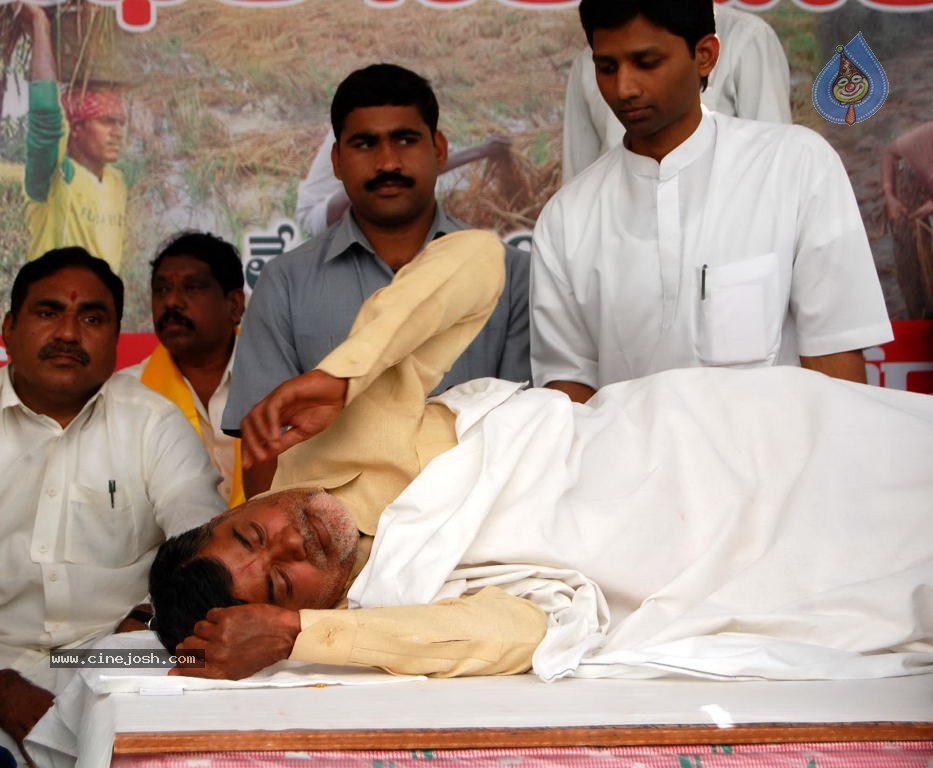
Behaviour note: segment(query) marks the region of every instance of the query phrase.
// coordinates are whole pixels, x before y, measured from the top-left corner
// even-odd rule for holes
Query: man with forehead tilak
[[[788,678],[881,676],[930,667],[933,645],[923,619],[933,607],[923,589],[933,570],[929,516],[931,481],[922,457],[933,451],[933,402],[922,396],[883,391],[788,367],[758,371],[684,370],[607,386],[587,405],[576,405],[561,393],[488,378],[460,385],[425,404],[425,395],[491,312],[503,280],[502,247],[486,233],[460,232],[435,241],[362,308],[350,336],[314,370],[282,385],[252,411],[243,424],[245,463],[283,451],[273,490],[162,546],[149,577],[158,633],[166,648],[205,649],[206,667],[178,673],[239,679],[281,659],[370,666],[398,673],[442,676],[517,673],[533,667],[538,676],[658,674],[677,664],[695,674]],[[897,446],[890,460],[878,461],[877,441]],[[872,623],[873,610],[888,620]]]
[[[50,666],[50,650],[80,648],[111,632],[143,629],[151,613],[145,604],[146,576],[158,545],[166,538],[211,519],[224,505],[216,490],[218,479],[195,432],[173,405],[129,377],[113,374],[123,305],[123,284],[106,262],[77,247],[54,250],[23,266],[12,283],[10,309],[3,319],[3,339],[12,362],[0,372],[0,492],[5,504],[0,520],[0,727],[19,745],[75,671]]]

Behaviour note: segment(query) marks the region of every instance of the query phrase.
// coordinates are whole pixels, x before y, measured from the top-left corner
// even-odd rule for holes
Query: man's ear
[[[438,169],[442,171],[446,165],[448,160],[448,143],[446,137],[442,131],[436,129],[433,138]]]
[[[717,63],[720,53],[720,42],[718,37],[714,34],[708,34],[699,40],[695,49],[695,59],[699,77],[708,77]]]
[[[337,179],[342,181],[342,178],[340,168],[339,145],[339,138],[337,138],[331,148],[331,159],[334,175]]]
[[[243,289],[236,289],[229,292],[226,297],[230,309],[231,317],[236,325],[240,324],[245,308],[245,294]]]

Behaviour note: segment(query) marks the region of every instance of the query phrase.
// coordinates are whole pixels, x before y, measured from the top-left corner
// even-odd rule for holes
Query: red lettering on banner
[[[863,5],[882,11],[916,11],[933,9],[933,0],[859,0]],[[766,10],[777,5],[780,0],[714,0],[720,4],[727,4],[739,9],[757,11]],[[848,0],[794,0],[795,4],[807,10],[822,11],[834,10],[845,5]]]
[[[133,32],[147,31],[156,25],[158,6],[179,4],[185,0],[90,0],[96,4],[115,7],[118,22],[122,29]],[[880,11],[909,12],[933,10],[933,0],[857,0],[866,6]],[[521,8],[560,9],[578,5],[579,0],[495,0],[502,4]],[[777,5],[781,0],[714,0],[720,4],[729,5],[743,10],[758,11],[767,10]],[[827,11],[842,7],[848,0],[792,0],[800,7],[814,11]],[[231,5],[258,7],[277,7],[299,3],[304,0],[220,0]],[[471,5],[479,0],[418,0],[421,4],[434,8],[454,9]],[[378,8],[388,8],[402,6],[407,0],[364,0],[367,5]],[[333,2],[347,2],[347,0],[333,0]],[[57,0],[58,5],[66,0]]]
[[[528,7],[557,8],[572,7],[579,4],[579,0],[497,0],[503,4],[520,7]],[[471,5],[477,0],[418,0],[425,6],[449,9]],[[404,4],[405,0],[365,0],[367,4],[373,7],[395,7]]]
[[[879,347],[868,348],[864,353],[869,384],[895,389],[900,389],[927,394],[933,393],[933,321],[923,320],[907,320],[892,322],[895,338],[892,342]]]
[[[142,32],[150,30],[155,26],[157,18],[157,6],[175,4],[184,0],[91,0],[97,4],[114,7],[118,24],[122,29],[132,32]]]

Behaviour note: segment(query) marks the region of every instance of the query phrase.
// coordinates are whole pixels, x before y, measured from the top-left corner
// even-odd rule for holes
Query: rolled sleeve
[[[533,653],[546,632],[546,619],[542,610],[528,600],[511,596],[495,587],[489,587],[471,596],[443,601],[429,605],[348,610],[300,611],[302,628],[293,648],[290,659],[326,664],[376,667],[395,674],[419,674],[441,677],[524,673],[530,668]]]

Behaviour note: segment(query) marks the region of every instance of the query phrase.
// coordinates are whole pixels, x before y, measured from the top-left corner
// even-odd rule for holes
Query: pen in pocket
[[[116,481],[112,479],[108,481],[108,489],[110,498],[111,508],[113,509],[115,506]]]
[[[705,300],[706,296],[706,274],[708,266],[707,264],[703,264],[701,272],[701,300]]]

